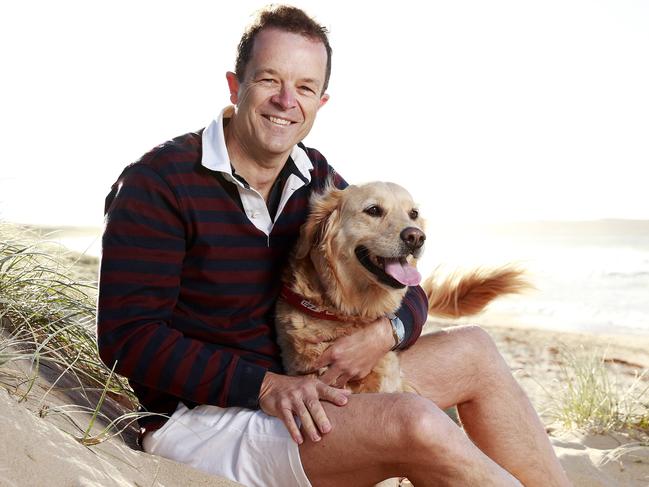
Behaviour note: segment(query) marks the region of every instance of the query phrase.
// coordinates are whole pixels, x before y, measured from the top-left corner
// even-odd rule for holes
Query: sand
[[[134,429],[127,430],[123,438],[116,437],[92,447],[82,446],[72,435],[81,436],[81,432],[70,425],[63,417],[52,412],[59,405],[84,402],[82,398],[66,391],[61,382],[41,400],[56,372],[43,370],[27,401],[18,402],[19,397],[0,387],[0,486],[29,486],[33,485],[72,486],[230,486],[238,484],[206,475],[191,468],[137,451],[134,444]],[[547,400],[547,394],[543,390],[556,391],[559,371],[557,348],[563,346],[575,348],[581,346],[591,349],[608,349],[607,356],[616,376],[630,382],[638,371],[649,367],[649,337],[602,337],[522,329],[488,328],[515,374],[540,411]],[[634,438],[619,434],[597,435],[551,430],[551,441],[560,460],[575,486],[596,487],[649,486],[649,447],[630,453],[617,460],[606,459],[620,445],[633,443]],[[124,410],[120,404],[109,401],[104,409],[109,417],[114,417]],[[0,368],[2,384],[11,383],[14,372],[6,367]],[[85,428],[89,416],[76,415],[81,426]],[[22,364],[18,369],[27,370],[28,364]]]
[[[62,371],[41,367],[34,386],[26,399],[21,399],[28,385],[22,380],[30,374],[30,364],[26,362],[12,362],[2,365],[2,351],[0,346],[0,486],[188,486],[234,486],[239,484],[204,474],[189,467],[139,451],[135,444],[136,429],[131,425],[120,435],[93,446],[84,446],[78,440],[89,423],[90,415],[86,413],[72,413],[76,425],[67,420],[65,415],[57,413],[57,408],[81,405],[93,407],[97,400],[97,393],[86,398],[73,389],[74,381],[66,376],[50,389]],[[631,384],[640,373],[649,368],[649,336],[600,336],[546,331],[521,328],[503,328],[486,325],[486,329],[491,334],[516,377],[542,415],[558,457],[575,486],[598,487],[649,486],[649,447],[644,447],[615,458],[610,457],[623,445],[632,445],[638,438],[622,434],[587,434],[577,431],[563,431],[545,412],[550,396],[559,394],[561,389],[562,348],[605,352],[610,373],[623,387]],[[127,407],[108,398],[102,410],[112,420],[127,411]],[[96,259],[90,258],[81,262],[90,282],[96,277]],[[425,331],[433,331],[439,326],[430,322]],[[642,383],[649,387],[649,377],[645,376]]]
[[[512,328],[487,327],[519,382],[528,394],[547,425],[551,422],[550,418],[542,414],[550,400],[549,394],[558,394],[561,389],[561,351],[564,347],[573,351],[583,350],[605,355],[610,374],[624,391],[631,386],[638,374],[649,368],[649,337],[639,336],[601,336]],[[561,431],[557,425],[549,425],[550,437],[556,453],[573,484],[577,487],[649,487],[649,447],[628,453],[617,460],[609,458],[621,445],[633,445],[639,438],[621,434],[591,434]],[[640,387],[649,388],[649,376],[645,376]]]
[[[41,486],[193,486],[231,487],[240,484],[215,478],[180,464],[134,450],[121,441],[108,441],[90,448],[82,445],[49,421],[41,418],[13,398],[4,390],[0,390],[0,430],[2,437],[0,444],[0,485],[10,487]]]

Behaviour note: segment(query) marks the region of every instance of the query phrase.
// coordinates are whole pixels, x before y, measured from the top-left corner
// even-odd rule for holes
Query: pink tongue
[[[421,276],[415,267],[411,266],[406,263],[402,264],[399,259],[387,259],[386,257],[384,268],[385,272],[402,284],[409,286],[415,286],[419,284],[421,280]]]

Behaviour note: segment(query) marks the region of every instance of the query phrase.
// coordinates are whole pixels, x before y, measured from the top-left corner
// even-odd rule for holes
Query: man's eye
[[[416,220],[418,218],[419,214],[418,210],[414,209],[413,209],[409,211],[409,216],[412,220]]]
[[[368,207],[363,211],[367,214],[374,217],[381,217],[383,214],[383,210],[380,206],[376,205],[372,205]]]
[[[312,94],[315,94],[315,90],[308,86],[301,86],[300,89],[305,92]]]

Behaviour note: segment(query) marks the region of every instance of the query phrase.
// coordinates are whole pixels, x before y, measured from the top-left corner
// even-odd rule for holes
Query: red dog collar
[[[340,318],[339,316],[325,309],[319,307],[293,291],[285,284],[281,288],[280,296],[285,302],[304,313],[316,318],[325,320],[343,322],[349,322],[353,320]]]

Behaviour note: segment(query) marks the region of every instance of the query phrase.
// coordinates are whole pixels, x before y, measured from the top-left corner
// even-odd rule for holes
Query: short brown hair
[[[235,69],[236,76],[240,82],[244,80],[245,69],[251,57],[255,38],[259,32],[266,28],[276,28],[288,32],[297,33],[313,40],[320,41],[324,44],[327,54],[327,61],[324,84],[322,90],[323,94],[328,86],[331,70],[331,62],[332,50],[328,38],[328,32],[327,28],[319,24],[302,10],[288,5],[269,5],[256,12],[255,17],[245,30],[238,45]]]

